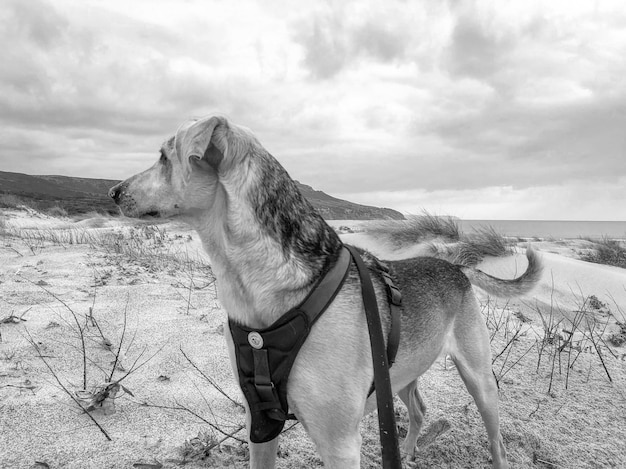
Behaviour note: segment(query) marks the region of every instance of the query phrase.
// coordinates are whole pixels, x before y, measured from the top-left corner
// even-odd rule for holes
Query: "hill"
[[[108,189],[120,181],[115,180],[83,178],[52,175],[31,175],[0,171],[0,193],[12,194],[28,199],[40,208],[45,209],[54,206],[59,206],[65,209],[69,214],[86,213],[94,210],[114,214],[118,213],[117,207],[107,195]],[[380,219],[404,219],[403,215],[395,210],[362,205],[339,199],[300,183],[296,181],[303,194],[321,214],[326,219],[350,219],[357,220]]]

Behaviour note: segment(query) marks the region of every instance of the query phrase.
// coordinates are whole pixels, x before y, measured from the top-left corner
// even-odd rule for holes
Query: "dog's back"
[[[458,333],[463,334],[463,328],[474,329],[475,324],[484,324],[472,285],[475,283],[482,288],[486,287],[488,293],[512,297],[521,296],[536,284],[541,274],[541,263],[536,253],[529,249],[527,253],[529,263],[526,272],[516,279],[504,280],[492,277],[476,269],[453,264],[445,260],[431,257],[419,257],[398,261],[386,262],[397,286],[401,290],[403,298],[402,331],[401,347],[424,349],[423,344],[432,344],[430,357],[433,361],[444,349],[448,351],[454,347],[450,340]],[[383,323],[387,320],[382,314]],[[449,332],[456,329],[454,335]]]
[[[402,329],[402,339],[401,344],[411,346],[431,342],[443,345],[443,337],[456,316],[463,308],[463,302],[468,292],[471,293],[471,285],[468,279],[458,267],[444,260],[430,257],[417,257],[411,259],[388,262],[390,270],[396,284],[402,293],[403,300]]]

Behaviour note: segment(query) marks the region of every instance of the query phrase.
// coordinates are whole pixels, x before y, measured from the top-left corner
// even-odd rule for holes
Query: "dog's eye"
[[[167,163],[167,158],[164,152],[162,150],[160,153],[160,157],[159,162],[163,164]]]

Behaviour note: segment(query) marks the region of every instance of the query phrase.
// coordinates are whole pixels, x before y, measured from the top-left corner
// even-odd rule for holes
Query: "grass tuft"
[[[594,243],[593,249],[581,255],[581,259],[585,261],[589,262],[626,268],[626,249],[620,241],[605,237],[599,241],[593,241]]]
[[[13,194],[0,194],[0,208],[19,208],[25,206],[30,206],[25,200]]]
[[[68,211],[63,208],[59,206],[54,206],[49,208],[44,212],[48,215],[57,218],[66,218],[68,215]]]
[[[500,257],[512,254],[511,243],[491,226],[481,227],[468,234],[462,233],[458,223],[454,218],[436,216],[425,212],[420,216],[409,216],[405,221],[386,221],[374,224],[368,227],[368,233],[376,237],[383,238],[389,241],[397,248],[422,242],[428,245],[432,254],[458,264],[469,266],[475,265],[488,256]]]
[[[406,220],[398,221],[385,221],[373,224],[368,228],[368,232],[375,236],[382,236],[387,237],[395,246],[400,246],[434,238],[442,238],[452,241],[456,241],[460,239],[460,230],[456,221],[450,217],[443,217],[437,216],[424,212],[423,215],[409,215]]]

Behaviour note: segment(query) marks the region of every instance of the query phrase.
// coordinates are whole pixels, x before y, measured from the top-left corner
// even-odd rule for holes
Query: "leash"
[[[388,360],[384,340],[375,291],[367,268],[356,249],[352,246],[346,245],[357,267],[361,281],[362,294],[370,338],[374,370],[374,387],[375,385],[382,454],[382,468],[387,469],[402,469],[395,419]]]

